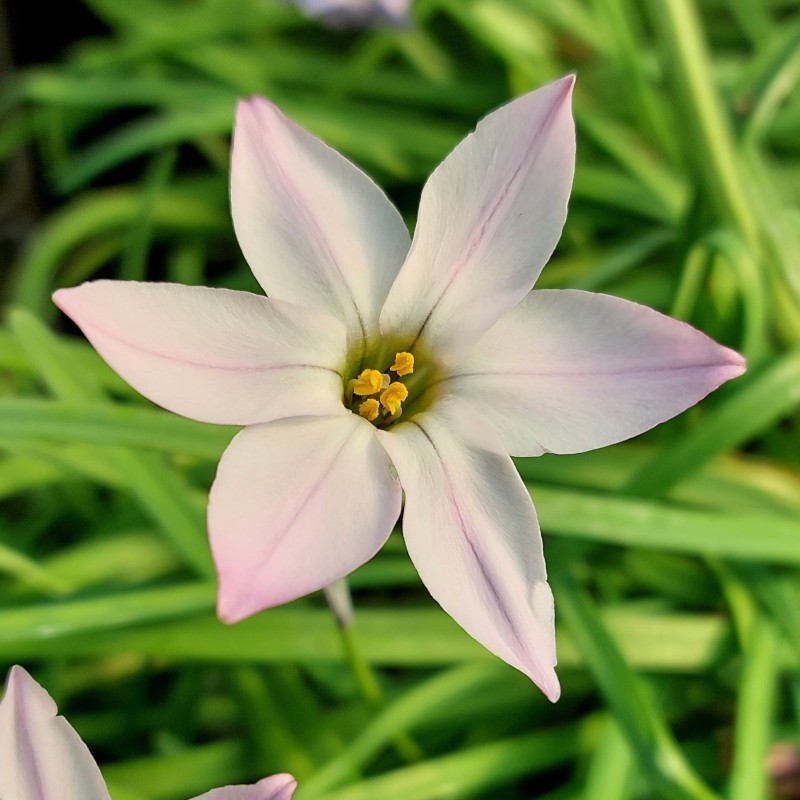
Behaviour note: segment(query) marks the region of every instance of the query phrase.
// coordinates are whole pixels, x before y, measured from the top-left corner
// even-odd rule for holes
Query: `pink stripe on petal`
[[[54,301],[78,325],[103,358],[138,391],[165,408],[188,417],[214,423],[251,424],[298,414],[329,414],[344,410],[341,403],[342,381],[340,373],[345,363],[346,335],[344,327],[333,318],[305,308],[243,292],[168,284],[98,281],[55,292]]]
[[[268,295],[329,313],[345,323],[352,344],[376,338],[380,309],[409,247],[409,235],[398,212],[372,180],[342,156],[295,123],[266,99],[255,97],[238,105],[231,166],[231,198],[234,226],[242,250],[254,274]]]
[[[423,191],[416,232],[409,255],[393,286],[381,316],[381,330],[404,337],[404,346],[413,347],[417,342],[447,361],[466,351],[477,338],[529,291],[556,245],[564,223],[574,168],[575,141],[570,101],[574,78],[569,76],[515,100],[486,117],[432,174]]]
[[[442,384],[440,390],[461,396],[499,431],[508,450],[515,455],[538,455],[544,452],[572,453],[598,448],[635,436],[685,410],[725,382],[743,373],[745,367],[743,358],[690,326],[640,305],[611,296],[571,290],[534,291],[490,330]]]
[[[432,410],[379,435],[398,472],[406,497],[402,528],[409,554],[432,597],[472,636],[505,661],[529,676],[553,702],[560,694],[556,671],[553,600],[546,578],[540,531],[532,502],[516,470],[491,429],[484,425],[464,404],[451,398],[439,400]]]

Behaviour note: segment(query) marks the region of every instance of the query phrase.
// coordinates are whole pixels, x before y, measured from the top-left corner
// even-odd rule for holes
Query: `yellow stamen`
[[[382,389],[383,381],[383,375],[378,370],[370,369],[365,369],[359,375],[353,386],[353,391],[356,395],[363,396],[373,395]]]
[[[408,389],[401,383],[397,382],[393,382],[384,390],[380,396],[380,404],[392,415],[400,415],[402,402],[406,400],[408,396]]]
[[[379,404],[377,400],[373,398],[370,398],[361,403],[359,407],[359,415],[371,422],[377,418],[379,411]]]
[[[398,352],[395,357],[394,362],[390,368],[390,370],[394,372],[399,376],[404,376],[413,373],[414,369],[414,356],[407,352]]]

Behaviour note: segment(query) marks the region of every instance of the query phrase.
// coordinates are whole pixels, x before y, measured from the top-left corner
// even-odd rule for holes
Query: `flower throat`
[[[346,385],[344,403],[353,412],[380,427],[391,424],[401,416],[403,403],[408,399],[409,391],[403,378],[414,373],[415,361],[414,356],[407,352],[397,352],[393,362],[386,372],[368,368],[361,371],[356,378],[351,379]]]

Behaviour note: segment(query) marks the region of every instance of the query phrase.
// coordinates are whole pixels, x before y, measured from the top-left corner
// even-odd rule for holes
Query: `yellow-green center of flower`
[[[365,419],[378,425],[386,425],[396,420],[402,413],[402,406],[409,396],[409,390],[402,379],[414,373],[415,361],[413,354],[406,352],[398,352],[386,372],[371,368],[363,369],[356,377],[349,381],[345,391],[345,405]]]

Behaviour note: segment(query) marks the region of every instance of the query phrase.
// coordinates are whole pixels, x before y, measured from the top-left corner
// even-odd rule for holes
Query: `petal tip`
[[[747,371],[747,362],[744,356],[732,349],[721,345],[716,345],[719,350],[720,356],[717,366],[717,374],[719,378],[718,386],[728,381],[739,377]]]
[[[298,784],[294,776],[288,773],[284,773],[273,776],[273,781],[277,782],[285,781],[280,789],[283,793],[279,797],[291,798],[297,788]],[[267,784],[268,779],[263,782]]]
[[[263,106],[269,107],[271,104],[266,98],[260,95],[255,94],[238,100],[236,106],[237,115],[240,112],[246,112],[257,108]]]
[[[561,693],[560,683],[554,668],[545,669],[544,672],[540,666],[526,672],[528,675],[551,703],[555,703],[560,699]]]
[[[82,283],[77,286],[60,288],[52,293],[51,298],[54,304],[65,314],[74,320],[76,315],[88,299],[90,306],[92,298],[97,299],[97,291],[109,286],[128,285],[136,282],[130,281],[95,280]]]
[[[250,588],[253,580],[252,574],[239,575],[235,578],[226,578],[218,572],[218,590],[216,608],[216,615],[221,622],[230,625],[238,623],[260,612],[284,603],[295,598],[289,597],[284,598],[270,595],[265,591],[254,591]]]
[[[51,298],[54,304],[65,314],[70,314],[67,310],[68,306],[71,305],[70,300],[75,291],[75,288],[61,288],[52,293]]]
[[[272,119],[285,119],[285,116],[278,106],[267,98],[261,95],[252,95],[238,101],[236,108],[236,121],[237,125],[255,126],[262,127]]]
[[[565,94],[571,94],[574,88],[577,78],[576,73],[569,73],[560,79],[556,82],[561,85]]]
[[[258,609],[250,610],[241,594],[226,589],[224,584],[220,582],[217,599],[216,610],[216,614],[219,620],[227,625],[232,625],[240,622],[255,613]]]
[[[7,701],[13,715],[19,715],[45,718],[57,716],[57,709],[55,703],[45,689],[22,667],[14,664],[9,671],[7,676],[5,690],[0,706],[4,706]],[[19,705],[17,700],[22,700],[23,704]]]
[[[5,691],[7,696],[11,694],[27,684],[34,683],[33,679],[27,671],[22,667],[18,665],[13,665],[9,671],[6,681],[6,687]]]
[[[747,371],[747,361],[745,357],[739,353],[733,350],[729,350],[728,353],[730,357],[730,364],[736,371],[736,375],[733,377],[737,377]]]

